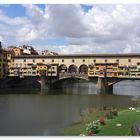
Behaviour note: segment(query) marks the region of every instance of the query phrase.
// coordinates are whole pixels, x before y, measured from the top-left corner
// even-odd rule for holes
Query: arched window
[[[69,73],[77,73],[77,66],[75,65],[70,65],[69,68]]]
[[[67,66],[64,64],[63,64],[59,66],[58,69],[58,73],[63,73],[67,72]]]
[[[79,69],[79,73],[83,74],[87,74],[88,72],[88,66],[84,64],[80,66]]]

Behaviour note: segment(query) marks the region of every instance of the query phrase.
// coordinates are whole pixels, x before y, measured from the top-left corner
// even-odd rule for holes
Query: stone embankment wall
[[[40,84],[36,79],[32,78],[21,78],[23,79],[19,78],[7,78],[3,79],[0,79],[0,88],[40,88]]]

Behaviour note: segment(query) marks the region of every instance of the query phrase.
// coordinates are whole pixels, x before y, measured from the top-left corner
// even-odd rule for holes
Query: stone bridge
[[[52,85],[56,83],[57,86],[61,81],[69,79],[77,79],[84,80],[88,82],[90,81],[91,82],[96,82],[97,90],[98,93],[113,93],[113,85],[121,81],[126,80],[140,80],[140,77],[123,76],[117,77],[90,77],[86,74],[74,73],[60,73],[58,77],[48,77],[47,79],[48,83]],[[41,82],[44,83],[45,85],[45,82]],[[46,85],[42,86],[43,87]],[[42,78],[43,80],[43,77]]]
[[[90,77],[86,74],[74,73],[61,73],[57,76],[45,76],[37,77],[33,76],[19,77],[9,77],[4,80],[0,81],[0,88],[15,87],[23,87],[29,85],[29,87],[34,87],[34,85],[38,85],[42,85],[40,86],[42,90],[50,88],[50,89],[56,87],[52,85],[57,85],[59,88],[60,83],[69,79],[75,79],[84,80],[88,82],[88,81],[92,82],[96,82],[97,90],[98,93],[113,93],[113,85],[121,81],[126,80],[140,80],[140,77],[125,76],[115,77]]]

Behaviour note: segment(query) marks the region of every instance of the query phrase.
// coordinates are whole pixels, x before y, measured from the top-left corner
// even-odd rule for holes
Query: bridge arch
[[[81,65],[80,65],[79,69],[79,73],[83,74],[87,74],[88,72],[88,66],[84,64],[83,64]]]
[[[73,64],[69,66],[69,68],[68,72],[71,73],[77,73],[78,71],[78,69],[76,65]]]
[[[66,65],[64,64],[63,64],[59,66],[58,69],[58,73],[63,73],[67,72],[67,68],[68,69]]]

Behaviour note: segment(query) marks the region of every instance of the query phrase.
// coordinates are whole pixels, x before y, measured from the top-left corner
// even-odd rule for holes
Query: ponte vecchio
[[[74,78],[90,81],[97,79],[97,91],[100,93],[105,93],[108,91],[113,91],[113,84],[123,80],[130,80],[128,79],[139,80],[140,78],[140,54],[134,53],[130,53],[132,54],[83,54],[61,55],[46,55],[48,56],[40,55],[27,55],[15,56],[11,58],[11,62],[9,74],[9,77],[17,77],[21,78],[32,77],[45,77],[45,81],[40,83],[43,85],[40,87],[44,88],[47,80],[51,78],[51,84],[53,85],[56,81],[60,82],[67,79]]]

